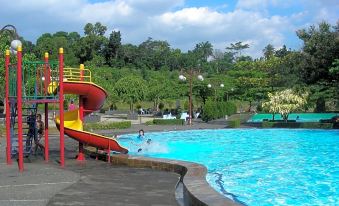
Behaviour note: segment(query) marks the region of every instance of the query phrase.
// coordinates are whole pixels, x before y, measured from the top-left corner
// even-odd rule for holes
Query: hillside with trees
[[[158,108],[164,104],[168,107],[175,108],[177,100],[187,101],[188,90],[188,83],[178,81],[178,77],[182,72],[192,68],[195,72],[203,75],[205,80],[201,82],[194,78],[193,83],[194,103],[197,107],[205,104],[208,99],[213,99],[217,101],[229,101],[246,102],[246,110],[254,106],[258,106],[256,110],[261,111],[261,103],[268,99],[267,94],[288,89],[292,89],[300,93],[308,93],[308,104],[303,107],[303,111],[314,111],[318,112],[339,111],[339,21],[335,26],[324,22],[296,31],[296,35],[304,43],[299,52],[283,47],[275,48],[270,44],[263,46],[262,57],[255,59],[245,55],[246,49],[252,46],[239,41],[226,45],[224,50],[214,49],[212,44],[208,41],[198,43],[190,51],[183,51],[172,47],[167,41],[157,40],[150,37],[139,45],[127,44],[122,43],[122,32],[113,30],[109,35],[107,27],[98,22],[94,24],[89,23],[84,26],[84,34],[60,31],[53,34],[49,33],[42,34],[35,43],[30,42],[21,37],[25,59],[42,59],[44,53],[49,51],[50,59],[56,59],[58,48],[63,46],[65,55],[65,65],[71,67],[78,67],[80,63],[91,69],[94,80],[108,91],[109,97],[105,107],[107,108],[120,102],[127,103],[132,110],[135,105],[145,107],[142,102],[151,102],[153,108]],[[9,46],[10,40],[9,35],[4,32],[0,37],[0,47],[1,51],[0,64],[0,84],[4,86],[4,57],[3,52]],[[4,90],[0,90],[0,99],[4,99]],[[180,107],[187,107],[187,102]],[[206,87],[209,83],[212,87]],[[225,85],[221,89],[220,84]]]

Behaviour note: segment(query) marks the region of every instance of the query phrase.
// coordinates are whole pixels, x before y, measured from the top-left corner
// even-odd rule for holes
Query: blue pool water
[[[152,144],[143,148],[142,152],[137,153],[138,146],[131,142],[136,139],[137,134],[124,135],[120,137],[120,142],[130,149],[130,154],[173,159],[191,161],[203,164],[208,168],[207,180],[213,188],[228,197],[248,205],[339,205],[339,130],[301,130],[279,129],[228,129],[226,130],[203,130],[170,132],[146,133],[146,138],[152,138]]]

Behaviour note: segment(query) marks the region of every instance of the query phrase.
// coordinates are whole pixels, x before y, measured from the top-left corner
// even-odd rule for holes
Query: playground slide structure
[[[11,64],[10,51],[6,49],[5,56],[5,100],[6,122],[6,161],[8,165],[12,164],[12,159],[16,158],[18,161],[19,172],[24,171],[24,158],[33,153],[32,146],[37,133],[35,124],[36,120],[38,104],[41,104],[44,108],[44,137],[44,141],[42,147],[45,161],[49,162],[49,128],[48,124],[49,104],[58,104],[60,109],[58,115],[55,119],[55,123],[60,131],[60,166],[64,168],[65,162],[64,133],[79,142],[79,147],[78,160],[84,160],[83,153],[83,146],[86,145],[109,151],[113,150],[122,153],[128,153],[127,149],[119,145],[116,139],[96,134],[89,132],[83,131],[83,120],[85,116],[101,108],[107,96],[107,92],[102,88],[91,81],[91,71],[87,69],[81,63],[80,68],[64,68],[64,55],[63,48],[59,48],[58,61],[49,61],[49,55],[46,51],[43,61],[23,61],[22,50],[22,46],[16,48],[16,61]],[[79,95],[79,110],[65,112],[63,108],[64,94],[74,94]],[[39,142],[34,142],[37,146]]]
[[[64,113],[64,133],[70,137],[86,145],[92,146],[101,149],[106,149],[116,151],[122,153],[128,153],[127,149],[119,145],[119,144],[115,138],[108,137],[97,134],[91,133],[92,132],[83,131],[83,123],[80,117],[80,109],[69,111]],[[83,104],[83,114],[84,116],[88,115],[94,111],[99,110],[102,106],[107,96],[107,92],[101,87],[91,82],[83,81],[68,81],[64,78],[63,84],[64,90],[64,94],[74,94],[78,95],[82,98]],[[60,120],[59,116],[56,116],[55,121],[57,128],[59,128]]]

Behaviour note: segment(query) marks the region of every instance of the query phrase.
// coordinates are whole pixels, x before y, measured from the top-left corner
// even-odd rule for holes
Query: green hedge
[[[228,127],[232,128],[236,128],[240,127],[240,119],[238,119],[234,120],[228,121]]]
[[[154,124],[153,120],[148,120],[150,121],[146,121],[145,124],[146,125],[150,126],[148,125],[154,125]]]
[[[5,126],[1,124],[0,127],[0,138],[3,137],[7,136],[5,134]]]
[[[85,123],[84,128],[84,130],[89,130],[94,129],[92,130],[109,129],[126,129],[131,127],[131,121],[122,121],[124,122],[119,122],[101,123]]]
[[[203,109],[202,120],[206,122],[210,121],[211,120],[225,117],[225,115],[230,115],[235,114],[237,109],[235,104],[232,102],[217,102],[211,99],[208,99],[203,107]]]
[[[303,128],[322,129],[331,129],[333,128],[333,124],[331,123],[327,123],[309,122],[271,122],[262,122],[262,127],[265,128]]]
[[[306,123],[302,123],[304,129],[305,128],[311,128],[326,129],[332,129],[333,127],[333,123],[325,123],[309,122],[304,122]]]
[[[153,122],[155,125],[184,125],[184,122],[186,122],[182,119],[154,119]]]

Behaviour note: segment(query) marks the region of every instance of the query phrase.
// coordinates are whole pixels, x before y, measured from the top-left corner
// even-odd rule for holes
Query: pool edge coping
[[[132,167],[133,168],[148,168],[161,171],[174,172],[180,175],[180,181],[183,185],[183,197],[184,205],[190,205],[203,206],[208,205],[233,206],[237,206],[242,205],[222,195],[213,189],[206,180],[207,168],[203,165],[197,163],[185,161],[174,160],[159,158],[154,158],[139,156],[134,156],[126,154],[114,154],[110,156],[110,162],[112,165]],[[94,156],[100,155],[102,157],[107,158],[107,155],[103,154],[97,154],[95,148],[91,147],[86,147],[85,150],[87,154]]]

